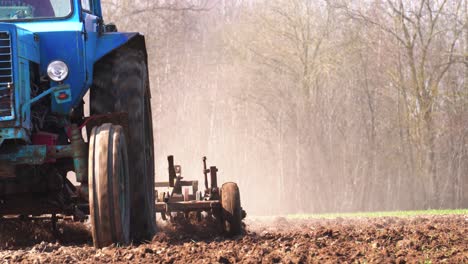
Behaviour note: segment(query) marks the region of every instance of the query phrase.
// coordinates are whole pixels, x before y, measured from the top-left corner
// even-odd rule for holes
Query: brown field
[[[146,244],[126,247],[112,247],[96,250],[91,245],[91,238],[84,224],[59,223],[59,234],[54,236],[50,230],[50,223],[38,222],[3,221],[0,225],[0,258],[3,263],[14,263],[18,262],[31,263],[89,263],[93,262],[108,263],[113,262],[160,263],[349,263],[468,263],[468,215],[455,215],[453,216],[435,216],[403,218],[389,217],[365,219],[303,220],[289,220],[280,217],[264,220],[247,219],[246,224],[246,235],[231,239],[225,238],[217,230],[216,225],[204,222],[200,225],[180,224],[176,226],[164,224],[156,237]]]

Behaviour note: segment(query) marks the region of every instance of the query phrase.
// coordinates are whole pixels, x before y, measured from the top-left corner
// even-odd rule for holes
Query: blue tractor
[[[158,185],[172,187],[172,193],[161,193],[159,200],[155,197],[153,136],[146,48],[144,37],[138,33],[119,33],[115,25],[104,23],[100,0],[1,0],[0,5],[0,216],[14,215],[26,217],[49,215],[54,219],[59,215],[82,221],[89,216],[94,245],[99,248],[108,245],[150,240],[156,231],[156,212],[160,212],[163,217],[174,211],[212,211],[223,223],[225,230],[232,234],[239,234],[241,230],[241,220],[245,215],[241,209],[239,191],[236,184],[228,183],[218,190],[215,167],[204,170],[206,190],[204,194],[182,194],[182,187],[187,185],[175,171],[176,167],[170,161],[170,181]],[[85,115],[84,95],[89,91],[89,116]],[[68,172],[75,172],[76,182],[72,183],[67,177]],[[212,183],[210,189],[206,179],[210,171]],[[194,187],[199,183],[190,182]]]

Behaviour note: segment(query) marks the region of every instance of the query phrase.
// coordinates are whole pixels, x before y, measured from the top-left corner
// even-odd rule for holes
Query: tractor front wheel
[[[132,242],[142,242],[151,240],[156,231],[154,183],[154,154],[151,106],[148,72],[144,51],[130,46],[124,46],[97,63],[95,69],[93,86],[90,95],[91,105],[90,109],[92,115],[123,112],[128,114],[128,132],[127,136],[130,178],[130,203],[132,210],[130,216],[130,234]]]
[[[104,124],[93,129],[90,137],[89,148],[89,176],[88,180],[89,184],[89,202],[93,241],[95,247],[99,248],[115,244],[125,245],[129,243],[130,239],[130,212],[129,189],[129,176],[127,150],[125,138],[123,130],[120,126],[116,126],[109,124]]]

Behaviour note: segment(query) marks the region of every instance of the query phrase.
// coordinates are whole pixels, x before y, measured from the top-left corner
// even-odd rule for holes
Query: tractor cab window
[[[41,19],[60,18],[67,17],[72,11],[72,4],[70,0],[0,0],[0,20],[32,20]]]

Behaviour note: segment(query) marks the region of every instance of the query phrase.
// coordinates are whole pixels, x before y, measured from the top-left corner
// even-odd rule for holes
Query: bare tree
[[[237,180],[240,184],[248,212],[261,214],[342,211],[419,209],[431,207],[466,207],[468,202],[466,174],[468,170],[467,85],[467,29],[466,0],[378,0],[366,1],[344,0],[283,0],[261,1],[236,0],[168,1],[139,0],[134,2],[105,0],[108,21],[116,21],[121,29],[145,32],[149,50],[157,151],[158,177],[165,172],[164,156],[173,153],[184,166],[184,172],[199,171],[199,157],[206,155],[221,168],[222,180]]]

